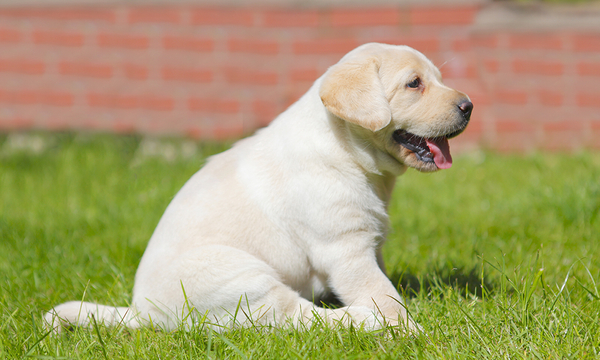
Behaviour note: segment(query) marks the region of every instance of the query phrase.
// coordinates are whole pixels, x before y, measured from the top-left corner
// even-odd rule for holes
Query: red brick
[[[150,95],[140,96],[140,107],[151,110],[162,111],[170,111],[174,109],[175,102],[173,98],[164,96]]]
[[[296,84],[292,90],[287,92],[286,92],[285,96],[283,100],[283,107],[287,108],[293,104],[301,98],[306,92],[309,89],[310,85],[306,83],[302,84]]]
[[[438,38],[402,38],[398,40],[398,44],[406,45],[415,49],[421,52],[431,53],[439,51],[440,47],[440,42]]]
[[[529,152],[536,148],[535,144],[528,133],[524,132],[510,132],[512,133],[507,133],[495,134],[493,142],[493,146],[495,150],[501,153],[518,153]]]
[[[21,89],[16,91],[0,90],[0,101],[6,103],[29,104],[41,104],[55,106],[69,106],[73,105],[73,95],[70,93],[61,91],[35,90],[25,90]]]
[[[0,89],[0,102],[5,103],[10,103],[15,102],[14,95],[14,91],[4,90]]]
[[[266,11],[262,13],[262,25],[268,27],[308,27],[310,28],[319,26],[319,12],[310,10],[305,12],[301,10],[297,11],[276,10],[274,11]]]
[[[587,130],[588,121],[577,118],[569,118],[566,120],[554,121],[543,123],[543,138],[540,144],[545,150],[576,150],[589,145],[585,143],[586,138],[590,138],[591,133]]]
[[[136,95],[114,94],[109,94],[91,93],[87,95],[88,104],[93,107],[103,107],[121,109],[134,109],[139,108],[163,111],[173,110],[175,103],[173,99],[169,97],[149,95]]]
[[[21,31],[13,29],[4,28],[0,28],[0,42],[4,42],[7,43],[11,42],[13,43],[20,42],[22,39],[22,35]]]
[[[71,62],[67,61],[63,61],[58,64],[60,74],[71,75],[91,77],[100,78],[110,78],[113,74],[113,70],[111,65],[104,64],[90,63]]]
[[[261,126],[265,126],[273,120],[278,114],[279,108],[275,102],[264,100],[255,100],[252,104],[252,110],[256,117],[257,123],[256,125]]]
[[[511,34],[509,37],[509,47],[513,49],[528,49],[561,50],[563,47],[562,39],[554,33],[548,34],[539,34],[524,33],[520,34]]]
[[[94,117],[95,118],[88,118],[84,119],[77,124],[75,128],[81,128],[91,130],[96,130],[105,129],[106,127],[106,122],[99,121],[98,118]]]
[[[480,136],[483,132],[483,123],[480,121],[470,121],[464,133],[461,134],[460,139],[462,139],[465,135],[468,136],[476,138]]]
[[[573,36],[573,50],[581,52],[596,52],[600,51],[600,34],[577,34]]]
[[[195,37],[191,36],[165,36],[163,39],[163,47],[167,49],[172,49],[192,51],[205,52],[210,52],[214,50],[214,42],[212,39]]]
[[[39,92],[38,91],[30,90],[20,90],[12,93],[12,98],[15,103],[22,104],[34,104],[41,103],[41,96]]]
[[[472,41],[469,39],[457,39],[452,42],[452,50],[456,52],[465,52],[470,50],[472,46]]]
[[[125,109],[130,109],[137,108],[141,107],[140,100],[137,96],[131,95],[115,95],[109,94],[111,95],[105,95],[108,101],[105,107],[111,107]]]
[[[129,23],[170,23],[177,24],[181,22],[181,15],[179,10],[177,10],[166,8],[130,8],[127,17]]]
[[[560,121],[548,122],[543,124],[543,130],[547,132],[556,132],[579,131],[583,131],[584,127],[584,122],[580,120],[563,120],[565,121]]]
[[[513,61],[512,66],[514,73],[535,74],[540,75],[555,76],[562,75],[564,71],[564,66],[562,63],[554,61],[544,61],[534,60],[518,59]]]
[[[45,120],[43,125],[42,126],[45,130],[58,131],[63,131],[68,130],[68,125],[67,121],[63,118],[62,117],[60,118],[52,117]]]
[[[63,7],[52,8],[48,7],[42,8],[38,7],[32,8],[24,8],[8,9],[0,10],[0,18],[39,18],[53,20],[95,21],[115,22],[116,14],[115,10],[108,10],[101,8],[95,8],[91,7],[87,8]]]
[[[294,82],[306,82],[304,81],[312,82],[316,80],[320,75],[320,72],[315,68],[307,68],[303,69],[292,69],[290,72],[290,79]]]
[[[27,129],[33,127],[34,123],[33,119],[18,116],[16,117],[7,118],[5,117],[0,117],[0,129],[12,130]]]
[[[24,59],[0,59],[0,72],[9,72],[26,74],[37,75],[43,74],[45,71],[45,64],[40,61],[35,61]]]
[[[129,122],[121,120],[119,120],[113,124],[112,129],[115,132],[119,134],[129,134],[133,133],[137,130],[136,129],[135,125]]]
[[[254,25],[254,12],[247,9],[237,9],[233,8],[225,9],[226,8],[216,9],[204,8],[206,9],[197,9],[192,11],[192,18],[191,20],[193,25],[227,25],[250,26]]]
[[[79,47],[84,44],[84,34],[79,33],[56,31],[37,30],[33,32],[33,39],[34,43],[41,44],[47,44],[63,46],[68,46]]]
[[[9,103],[13,101],[12,98],[12,93],[8,91],[0,89],[0,102],[5,103]]]
[[[147,67],[143,65],[129,64],[124,64],[123,67],[124,74],[126,78],[137,80],[143,80],[147,79],[149,71]]]
[[[148,48],[149,44],[149,40],[147,36],[142,35],[118,34],[113,33],[109,34],[107,33],[103,33],[98,35],[98,44],[103,47],[115,47],[119,48],[140,49],[144,49]]]
[[[296,54],[345,54],[359,45],[358,41],[353,39],[314,39],[316,40],[300,41],[296,41],[293,45],[293,52]]]
[[[447,79],[456,78],[476,78],[478,76],[476,67],[471,64],[465,64],[462,66],[453,66],[453,64],[448,63],[441,67],[440,69],[444,78],[449,78]]]
[[[400,11],[395,8],[364,8],[360,9],[356,9],[332,10],[330,17],[331,17],[331,25],[335,27],[356,26],[367,26],[390,25],[398,25],[400,21]]]
[[[472,39],[473,42],[473,46],[477,47],[488,48],[496,48],[499,46],[499,42],[498,35],[494,34],[475,34]]]
[[[206,112],[210,113],[233,114],[238,113],[240,109],[240,104],[238,100],[232,99],[210,98],[199,98],[196,97],[188,99],[188,109],[192,111]]]
[[[269,71],[260,71],[248,69],[232,68],[224,68],[224,74],[226,79],[229,83],[238,84],[263,85],[274,85],[278,84],[279,77],[277,73]]]
[[[273,55],[279,53],[279,45],[276,41],[262,40],[238,39],[230,39],[228,42],[228,50],[232,52],[248,53],[257,54],[264,54]]]
[[[495,97],[498,102],[501,103],[520,105],[526,104],[528,100],[528,96],[526,92],[522,91],[505,89],[498,89],[495,93]]]
[[[413,48],[421,52],[428,54],[439,52],[440,48],[440,40],[436,37],[406,37],[398,36],[400,37],[388,38],[376,38],[372,41],[395,45],[405,45]]]
[[[577,103],[579,106],[600,108],[600,94],[583,93],[579,93],[578,95],[577,93]]]
[[[532,123],[521,120],[515,120],[503,119],[495,121],[495,128],[498,133],[515,132],[521,132],[530,133],[534,131],[536,127]]]
[[[539,147],[547,151],[558,151],[571,150],[571,151],[580,149],[585,146],[584,140],[585,136],[582,132],[575,131],[545,131],[542,139],[538,143],[538,147]]]
[[[409,15],[409,21],[411,25],[467,25],[472,24],[478,9],[477,7],[469,6],[456,6],[454,7],[417,7],[410,10]]]
[[[545,90],[539,90],[538,95],[542,104],[548,106],[561,106],[563,103],[563,96],[561,93],[553,91]]]
[[[592,127],[595,131],[589,136],[585,146],[590,147],[597,150],[600,150],[600,127],[597,125],[600,125],[600,124],[596,124],[592,123]]]
[[[493,73],[497,73],[499,69],[500,65],[498,60],[494,59],[484,59],[483,62],[484,67],[488,72]]]
[[[206,133],[206,131],[197,126],[191,126],[187,128],[184,130],[185,135],[194,139],[199,139],[204,137]]]
[[[111,94],[91,93],[87,95],[88,104],[93,107],[103,107],[112,108],[131,109],[136,108],[140,106],[140,102],[138,97],[133,95]]]
[[[481,87],[477,86],[469,87],[465,89],[463,85],[459,86],[459,90],[465,92],[469,97],[475,106],[475,113],[480,114],[483,109],[482,105],[489,105],[490,101],[488,92],[483,90]]]
[[[227,122],[220,121],[215,124],[212,130],[213,137],[218,140],[222,140],[236,138],[242,136],[244,133],[244,126],[243,122],[239,121]]]
[[[56,106],[72,106],[74,102],[74,98],[72,94],[67,92],[51,91],[47,92],[41,92],[42,103],[44,104]]]
[[[204,83],[212,82],[213,74],[212,70],[202,69],[187,68],[175,67],[164,67],[161,72],[162,74],[162,78],[166,80],[183,81],[189,82]]]
[[[600,76],[600,62],[593,63],[591,62],[580,62],[577,66],[577,70],[579,75],[590,76]]]

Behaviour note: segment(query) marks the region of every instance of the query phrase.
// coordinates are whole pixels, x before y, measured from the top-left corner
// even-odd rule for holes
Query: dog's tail
[[[136,312],[132,308],[124,307],[114,307],[79,301],[72,301],[56,306],[45,314],[44,319],[45,324],[49,331],[51,328],[54,332],[59,333],[66,329],[79,326],[84,327],[91,325],[94,326],[94,322],[98,324],[103,324],[107,326],[123,325],[129,328],[138,328],[140,325]]]

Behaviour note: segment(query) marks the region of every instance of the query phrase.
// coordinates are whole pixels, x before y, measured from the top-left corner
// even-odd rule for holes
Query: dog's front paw
[[[389,321],[386,320],[384,316],[369,308],[364,306],[349,306],[338,309],[332,310],[335,315],[334,319],[345,326],[349,326],[351,324],[360,328],[371,331],[374,330],[379,330],[389,325]]]
[[[372,324],[369,328],[373,330],[380,330],[393,329],[398,332],[408,335],[412,336],[416,336],[424,333],[423,327],[417,323],[409,316],[403,315],[399,315],[393,318],[392,317],[384,316],[380,313],[373,313],[374,317],[370,317],[365,320],[365,325]]]

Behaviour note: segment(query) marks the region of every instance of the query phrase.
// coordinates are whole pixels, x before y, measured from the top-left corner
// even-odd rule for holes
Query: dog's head
[[[440,71],[424,55],[409,47],[371,43],[363,45],[347,54],[340,62],[330,68],[323,78],[320,89],[321,100],[329,112],[351,124],[366,136],[374,146],[394,159],[401,164],[426,172],[451,167],[452,161],[447,140],[460,134],[468,124],[473,106],[468,95],[443,85]]]

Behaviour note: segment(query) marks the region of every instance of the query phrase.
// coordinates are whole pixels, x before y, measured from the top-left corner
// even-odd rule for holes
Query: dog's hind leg
[[[382,317],[377,314],[371,309],[361,306],[349,306],[336,309],[328,309],[316,306],[315,304],[299,296],[299,294],[283,284],[279,284],[278,286],[274,286],[264,298],[256,302],[256,306],[261,303],[270,304],[272,311],[272,316],[276,323],[281,324],[290,323],[297,327],[309,327],[316,323],[323,323],[332,326],[342,325],[346,327],[351,324],[370,330],[380,329],[384,326]]]
[[[145,323],[150,322],[155,325],[169,330],[177,328],[181,323],[185,326],[193,326],[201,322],[217,330],[243,326],[262,325],[311,324],[316,321],[323,321],[331,324],[341,322],[347,326],[350,322],[361,324],[368,328],[378,328],[377,316],[372,310],[365,307],[349,307],[338,309],[327,309],[316,306],[282,281],[279,275],[271,266],[254,256],[242,250],[222,245],[210,245],[187,251],[173,259],[166,259],[163,263],[159,257],[153,258],[151,254],[143,259],[137,274],[133,300],[133,305],[139,312],[140,322]]]
[[[94,322],[108,326],[114,326],[120,324],[130,328],[135,328],[140,327],[134,310],[126,307],[115,307],[79,301],[72,301],[56,306],[45,314],[44,319],[45,324],[49,329],[53,329],[54,332],[59,333],[68,328],[81,326],[86,327]]]

